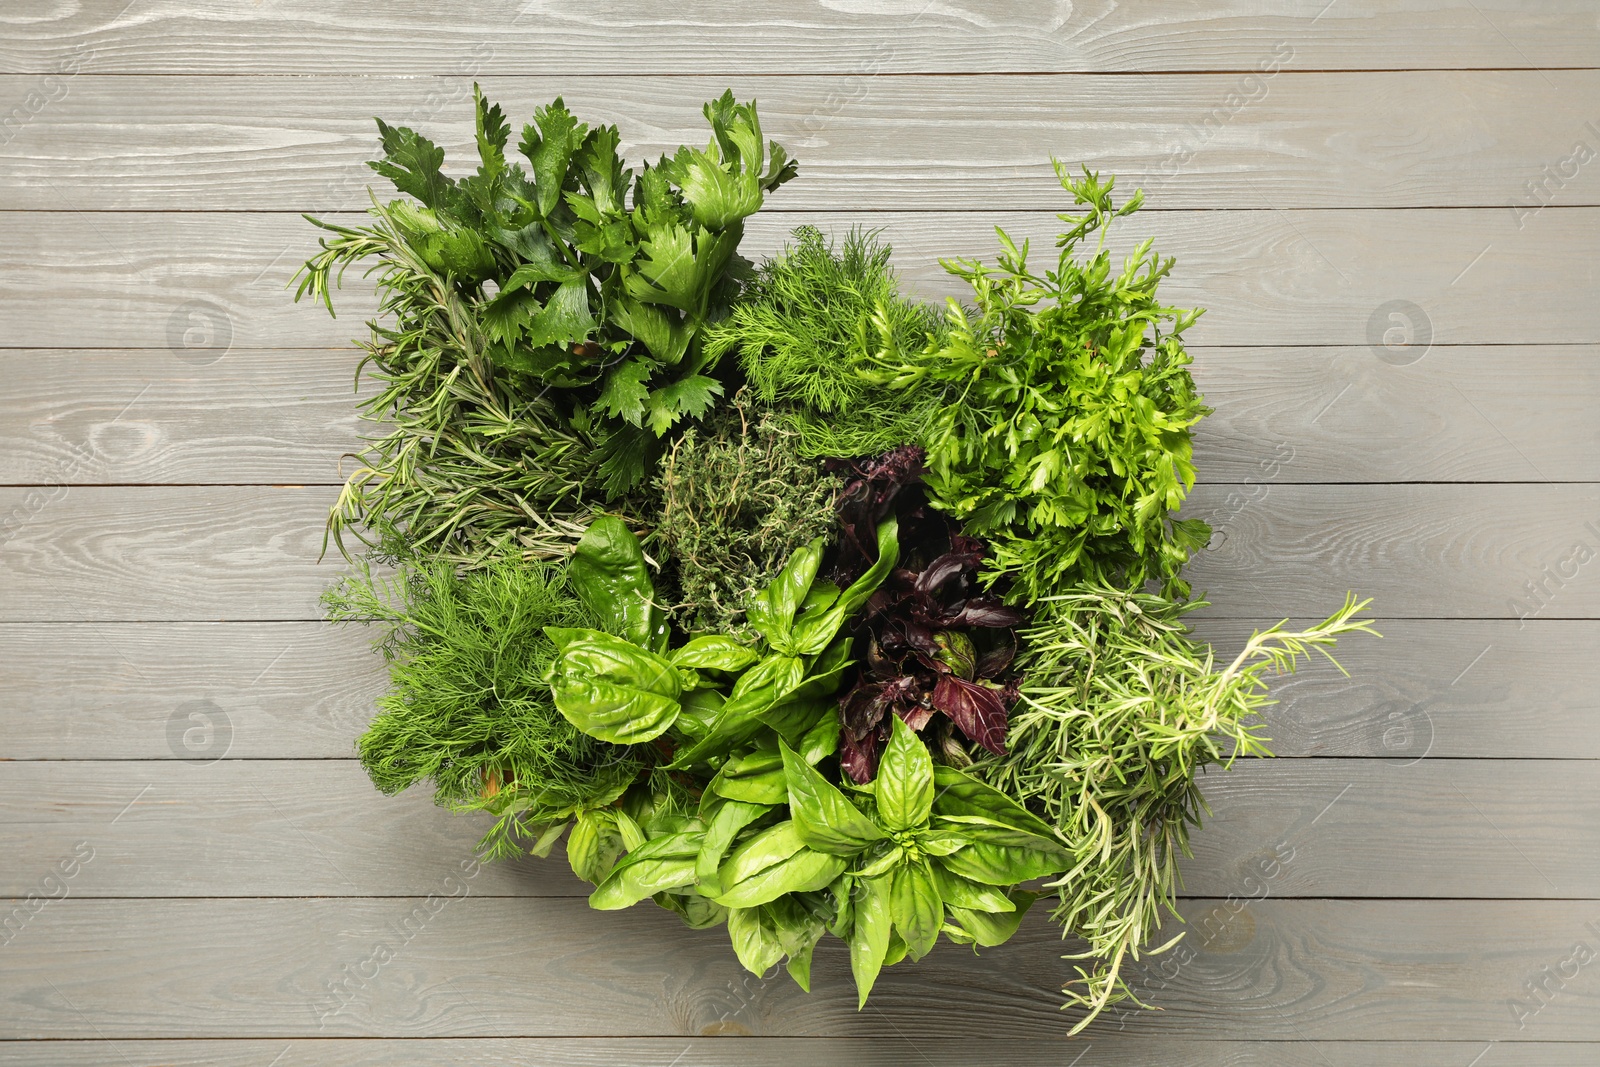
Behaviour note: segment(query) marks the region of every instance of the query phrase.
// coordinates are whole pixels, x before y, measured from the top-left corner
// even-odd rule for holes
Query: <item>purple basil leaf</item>
[[[971,683],[949,675],[940,676],[932,696],[933,705],[950,717],[965,736],[975,743],[997,755],[1005,755],[1004,743],[1007,721],[1007,705],[1003,698],[1003,691]]]
[[[918,704],[905,709],[897,709],[896,714],[914,731],[921,731],[931,720],[936,712],[936,709],[930,706]]]
[[[1005,644],[985,652],[979,657],[975,670],[976,678],[994,679],[1009,667],[1017,651],[1017,644],[1014,635],[1008,631],[1006,635],[1008,639]]]
[[[1021,624],[1025,618],[1024,614],[1016,608],[1008,606],[994,597],[974,597],[957,606],[941,620],[946,627],[958,627],[1010,628]]]
[[[858,741],[845,729],[841,734],[839,757],[842,770],[857,784],[865,784],[875,778],[880,750],[879,742],[875,732]]]
[[[978,555],[951,551],[941,556],[928,565],[917,578],[915,585],[916,592],[923,594],[931,594],[937,591],[951,579],[976,568],[981,559]]]

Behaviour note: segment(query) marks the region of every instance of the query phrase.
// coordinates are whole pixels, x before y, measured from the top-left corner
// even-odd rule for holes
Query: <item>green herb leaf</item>
[[[854,901],[854,920],[849,943],[852,974],[858,991],[858,1010],[864,1006],[888,953],[892,923],[890,898],[892,875],[885,875],[857,880],[858,891]]]
[[[892,831],[912,829],[927,823],[932,809],[934,788],[933,767],[929,753],[916,734],[896,715],[892,720],[892,733],[884,751],[876,781],[876,795],[880,820],[884,827]]]
[[[676,671],[665,658],[608,633],[568,628],[550,628],[546,631],[562,650],[553,670],[552,689],[557,710],[572,724],[589,735],[615,744],[635,744],[653,739],[667,730],[679,714],[681,687]]]
[[[853,857],[886,835],[855,807],[844,794],[788,747],[780,742],[780,747],[792,820],[799,836],[809,847],[838,856]]]
[[[600,619],[608,632],[655,652],[665,651],[667,637],[667,624],[655,600],[654,588],[638,541],[620,517],[603,515],[594,519],[580,541],[568,566],[569,577],[580,597]]]
[[[944,924],[944,904],[928,860],[923,859],[900,866],[893,872],[890,897],[891,913],[895,929],[906,943],[908,953],[912,959],[920,959],[933,947]]]

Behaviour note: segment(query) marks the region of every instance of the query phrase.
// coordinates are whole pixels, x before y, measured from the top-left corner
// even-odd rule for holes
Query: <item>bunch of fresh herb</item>
[[[892,514],[900,532],[900,562],[851,626],[861,660],[840,702],[840,765],[855,783],[869,783],[877,773],[879,755],[897,719],[918,732],[929,730],[928,745],[945,761],[959,767],[971,761],[959,737],[997,754],[1003,754],[1007,711],[1016,698],[1008,669],[1018,646],[1011,629],[1023,621],[1024,613],[977,589],[977,570],[986,549],[979,540],[961,535],[946,516],[927,507],[921,485],[922,449],[907,445],[875,458],[832,463],[847,476],[839,501],[839,547],[832,572],[838,581],[852,580],[869,565],[866,534]]]
[[[796,168],[777,144],[764,145],[754,104],[737,104],[729,92],[704,108],[713,136],[703,151],[684,147],[635,175],[621,163],[616,127],[586,127],[558,101],[537,111],[518,143],[532,174],[506,158],[510,130],[502,111],[476,96],[478,170],[460,181],[443,174],[444,151],[416,132],[379,123],[385,158],[370,165],[412,199],[373,205],[374,226],[348,227],[311,220],[332,234],[305,267],[298,291],[331,304],[331,289],[350,265],[374,259],[383,319],[372,323],[367,359],[386,388],[363,406],[368,418],[392,425],[363,452],[329,524],[336,539],[352,525],[401,527],[412,541],[474,566],[510,548],[551,555],[580,531],[593,501],[617,499],[644,480],[665,436],[682,420],[705,414],[723,390],[702,330],[723,315],[737,292],[743,222]]]
[[[881,330],[871,379],[881,386],[910,393],[908,408],[923,394],[940,397],[940,408],[917,438],[927,447],[931,499],[994,547],[987,576],[1010,579],[1013,597],[1027,604],[1086,580],[1137,588],[1155,579],[1169,596],[1188,596],[1180,567],[1210,536],[1204,522],[1172,518],[1194,480],[1190,428],[1208,412],[1194,388],[1180,336],[1200,313],[1161,305],[1155,291],[1174,261],[1156,258],[1147,239],[1115,273],[1105,243],[1109,222],[1138,210],[1141,193],[1118,209],[1110,198],[1114,182],[1087,173],[1075,179],[1057,162],[1057,176],[1086,214],[1058,216],[1073,226],[1059,237],[1057,266],[1041,276],[1028,269],[1026,243],[1019,249],[1002,229],[998,269],[970,259],[942,261],[948,271],[972,284],[975,310],[949,302],[946,334],[920,350],[908,350],[894,331]],[[1098,233],[1095,252],[1080,262],[1078,246]]]
[[[1065,870],[1071,856],[1054,829],[1002,794],[953,768],[939,767],[912,729],[897,717],[872,786],[841,790],[833,754],[841,735],[831,699],[849,665],[851,639],[844,629],[900,562],[895,520],[879,525],[874,563],[846,588],[817,580],[824,550],[820,540],[794,553],[777,577],[751,599],[749,617],[759,639],[754,647],[721,634],[700,635],[672,650],[638,544],[620,521],[602,517],[579,544],[572,582],[603,628],[552,627],[548,632],[561,651],[550,673],[556,708],[574,725],[600,741],[658,751],[661,768],[699,782],[699,808],[688,813],[681,797],[655,795],[661,777],[653,775],[609,808],[577,812],[567,850],[574,871],[598,884],[589,903],[602,910],[628,907],[650,897],[699,928],[726,921],[738,958],[758,975],[787,956],[789,973],[807,989],[812,951],[826,931],[847,940],[861,1004],[883,965],[927,954],[941,933],[962,944],[994,945],[1010,937],[1035,894],[1015,890],[1019,883]]]
[[[660,544],[678,588],[674,619],[689,632],[731,631],[742,621],[748,597],[773,576],[794,551],[832,530],[833,500],[840,480],[824,471],[819,462],[799,455],[797,435],[743,388],[722,407],[674,440],[663,457],[653,486],[661,506],[651,545]]]
[[[459,810],[487,812],[499,818],[481,845],[495,856],[519,851],[511,831],[563,821],[575,810],[610,805],[638,775],[641,764],[629,750],[588,737],[559,715],[545,676],[558,653],[544,628],[588,624],[593,618],[571,591],[564,570],[555,564],[502,561],[460,578],[446,561],[432,559],[402,564],[393,578],[376,577],[365,564],[326,593],[324,600],[331,620],[372,622],[381,627],[377,645],[388,661],[392,690],[379,699],[379,713],[357,745],[362,762],[379,789],[389,795],[431,779],[437,802]],[[536,849],[547,849],[554,839],[533,834]]]
[[[1259,716],[1268,704],[1266,674],[1290,673],[1313,649],[1334,660],[1328,651],[1339,637],[1374,630],[1358,615],[1368,602],[1349,598],[1340,610],[1311,629],[1292,633],[1280,625],[1255,633],[1234,660],[1217,670],[1211,648],[1190,638],[1182,617],[1205,602],[1180,603],[1152,594],[1106,587],[1089,586],[1038,602],[1030,626],[1021,633],[1021,701],[1011,714],[1005,755],[981,761],[971,772],[1041,816],[1062,835],[1074,853],[1074,863],[1052,886],[1060,896],[1053,916],[1067,934],[1085,939],[1093,966],[1079,968],[1080,982],[1064,991],[1088,1013],[1073,1029],[1078,1032],[1108,1004],[1134,996],[1120,973],[1125,960],[1175,944],[1148,949],[1167,912],[1176,915],[1177,863],[1205,809],[1196,777],[1209,765],[1229,766],[1239,756],[1270,755],[1262,743]]]
[[[860,372],[868,353],[887,341],[897,347],[920,349],[941,327],[938,313],[930,306],[903,298],[889,260],[892,249],[872,232],[852,228],[837,251],[814,226],[802,226],[793,232],[794,243],[764,264],[727,319],[708,330],[707,349],[717,355],[736,350],[745,373],[762,400],[781,408],[807,456],[850,457],[881,453],[914,440],[937,404],[934,395],[896,394],[875,386]]]

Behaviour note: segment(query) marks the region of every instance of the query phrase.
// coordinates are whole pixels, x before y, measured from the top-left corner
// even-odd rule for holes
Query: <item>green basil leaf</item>
[[[779,652],[788,652],[790,633],[795,617],[806,598],[821,561],[825,540],[819,538],[794,552],[773,582],[750,597],[747,613],[748,622]]]
[[[570,824],[565,820],[549,823],[541,827],[536,825],[527,827],[529,834],[535,838],[534,843],[528,847],[529,854],[541,858],[548,858],[555,844]]]
[[[764,830],[737,847],[720,869],[724,885],[730,885],[784,860],[805,847],[791,821],[786,820]]]
[[[819,933],[819,937],[808,942],[798,952],[791,954],[785,968],[800,989],[806,993],[810,992],[810,975],[812,958],[816,944],[820,937]]]
[[[877,534],[879,557],[867,571],[844,591],[826,610],[809,613],[794,625],[792,647],[798,655],[813,655],[819,653],[832,641],[846,621],[854,615],[892,571],[898,560],[897,520],[892,517],[878,527]]]
[[[906,943],[909,954],[914,959],[921,959],[935,944],[944,923],[944,904],[928,859],[901,866],[893,872],[891,887],[891,915],[896,930]]]
[[[1068,852],[1055,836],[1043,837],[1008,826],[999,825],[982,817],[970,816],[936,816],[933,820],[933,825],[940,833],[953,833],[964,837],[969,842],[978,842],[1057,853],[1065,856]]]
[[[617,910],[628,907],[663,890],[692,884],[695,879],[695,864],[693,856],[640,857],[635,853],[618,865],[589,897],[589,905],[596,910]]]
[[[709,789],[730,800],[756,804],[779,805],[787,801],[787,784],[781,756],[774,752],[761,751],[729,760],[712,780]]]
[[[767,657],[739,678],[732,692],[706,734],[686,749],[680,750],[671,766],[675,769],[687,768],[724,754],[758,734],[763,726],[760,716],[799,685],[804,673],[804,662],[794,657],[775,655]]]
[[[1000,826],[1008,826],[1046,840],[1057,840],[1057,834],[1050,825],[1027,810],[1006,794],[954,768],[940,766],[935,768],[936,799],[933,813],[944,816],[984,818]]]
[[[859,811],[842,792],[780,741],[780,747],[792,820],[801,839],[811,848],[838,856],[853,857],[885,836],[874,823]]]
[[[625,844],[610,818],[595,812],[583,812],[578,815],[567,841],[567,855],[572,871],[580,878],[594,885],[600,884],[612,870],[623,853]]]
[[[892,931],[888,948],[885,957],[884,966],[891,966],[902,961],[908,953],[908,947],[897,931]]]
[[[603,514],[593,521],[578,544],[567,570],[574,589],[587,606],[599,617],[608,632],[656,652],[665,651],[667,628],[664,614],[655,602],[653,585],[638,540],[619,517]]]
[[[1012,886],[1032,879],[1059,873],[1071,866],[1071,859],[1060,853],[975,842],[941,860],[945,868],[952,873],[979,883],[1000,886]]]
[[[970,844],[970,839],[953,828],[943,828],[936,823],[934,828],[923,832],[917,836],[917,843],[925,854],[937,857],[947,856]]]
[[[958,923],[961,930],[978,945],[988,947],[1000,945],[1014,935],[1026,913],[1039,894],[1018,890],[1010,894],[1014,910],[1004,913],[989,913],[982,911],[962,908],[951,905],[949,909],[951,919]]]
[[[622,839],[625,848],[629,851],[635,851],[645,847],[648,843],[647,835],[634,819],[625,811],[619,808],[613,810],[608,813]]]
[[[813,891],[825,888],[846,869],[846,861],[842,858],[803,847],[792,855],[743,879],[735,880],[729,877],[725,868],[721,875],[724,891],[715,898],[727,907],[747,907],[766,903],[786,894]]]
[[[787,971],[803,991],[809,992],[811,957],[816,944],[825,931],[823,922],[795,897],[786,895],[763,906],[763,910],[773,924],[780,942],[788,956]]]
[[[881,759],[875,785],[879,818],[884,827],[892,831],[912,829],[927,822],[932,808],[934,787],[933,766],[930,753],[914,732],[896,715],[891,715],[892,732]]]
[[[695,637],[671,654],[670,660],[674,666],[728,672],[742,671],[759,660],[760,656],[753,648],[725,635],[712,634]]]
[[[951,873],[936,861],[932,866],[934,880],[947,907],[990,913],[1008,913],[1016,909],[1013,901],[1003,892],[994,886],[981,884]]]
[[[854,918],[849,943],[852,974],[858,991],[858,1011],[864,1006],[888,953],[892,923],[890,911],[890,874],[858,880],[854,904]]]
[[[631,744],[651,740],[667,730],[679,715],[681,687],[677,672],[664,658],[627,641],[602,632],[552,628],[548,631],[562,650],[553,668],[552,691],[557,710],[582,732],[612,743]]]
[[[827,715],[816,723],[800,742],[799,753],[808,765],[814,766],[822,759],[834,754],[837,750],[840,739],[840,725],[836,715]]]
[[[681,711],[673,726],[677,733],[692,742],[698,741],[707,735],[726,702],[724,695],[716,689],[697,689],[683,694],[680,700]]]
[[[720,806],[708,824],[704,840],[696,859],[696,874],[703,893],[711,898],[721,893],[719,868],[726,853],[739,832],[772,809],[767,805],[730,800]]]
[[[887,848],[880,854],[855,872],[858,877],[869,878],[885,874],[898,866],[905,856],[905,849],[897,844]]]
[[[729,911],[695,891],[667,890],[655,894],[653,899],[659,905],[678,914],[691,929],[707,929],[726,921]]]
[[[728,909],[728,928],[731,942],[737,957],[745,969],[759,976],[764,975],[784,956],[784,950],[775,930],[765,918],[760,907]]]
[[[759,719],[787,744],[800,745],[808,734],[820,721],[827,720],[837,721],[837,704],[831,699],[800,699],[792,696],[783,699],[773,706],[760,714]]]

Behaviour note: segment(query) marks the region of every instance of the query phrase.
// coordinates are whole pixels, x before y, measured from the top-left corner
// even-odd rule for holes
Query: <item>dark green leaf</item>
[[[392,181],[398,191],[412,196],[431,208],[449,208],[454,181],[441,173],[445,153],[425,137],[406,127],[390,127],[381,120],[376,120],[385,156],[383,161],[368,163],[373,170]]]

